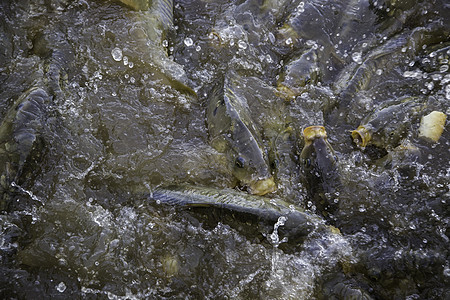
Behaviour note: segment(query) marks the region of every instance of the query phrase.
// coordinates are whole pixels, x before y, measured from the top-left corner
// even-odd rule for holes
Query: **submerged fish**
[[[49,97],[47,93],[44,89],[37,87],[33,87],[20,96],[8,112],[0,125],[0,190],[2,193],[7,190],[11,183],[19,180],[27,163],[32,163],[31,158],[31,154],[34,148],[41,145],[39,135],[44,123],[45,105],[49,102]]]
[[[137,11],[151,10],[154,18],[160,21],[156,23],[159,23],[162,28],[167,29],[173,25],[173,0],[155,0],[151,1],[147,0],[116,0]]]
[[[196,96],[196,92],[191,87],[191,83],[187,76],[183,67],[172,59],[169,58],[167,46],[167,36],[170,30],[173,30],[173,0],[156,0],[152,1],[140,0],[117,0],[132,9],[139,12],[130,14],[132,22],[134,23],[133,27],[126,36],[127,40],[119,47],[124,47],[128,52],[127,56],[134,59],[139,57],[141,60],[149,64],[147,67],[152,75],[152,79],[160,81],[160,85],[165,85],[173,87],[185,94]]]
[[[440,43],[446,40],[448,33],[439,22],[434,22],[425,27],[414,28],[413,30],[400,33],[390,39],[381,45],[373,49],[353,62],[349,64],[340,72],[333,85],[336,95],[340,95],[342,99],[340,105],[344,110],[357,92],[364,90],[369,90],[376,85],[377,80],[385,80],[384,77],[377,75],[377,73],[387,74],[399,67],[399,64],[412,59],[416,57],[417,53],[423,50],[423,46],[427,46]]]
[[[301,94],[304,87],[309,84],[314,84],[318,82],[320,75],[319,68],[317,64],[318,56],[315,49],[310,49],[304,53],[298,58],[288,63],[284,68],[284,70],[278,81],[278,89],[283,97],[287,99],[292,99]]]
[[[246,99],[234,91],[234,87],[239,81],[239,76],[233,71],[227,73],[224,79],[220,81],[210,96],[207,108],[207,121],[209,134],[212,146],[220,152],[227,154],[234,175],[240,183],[240,185],[246,187],[248,191],[253,194],[263,195],[275,190],[276,186],[269,167],[267,156],[264,150],[262,140],[256,129],[253,121],[250,115],[250,109]]]
[[[404,97],[392,104],[393,103],[387,104],[378,109],[373,113],[365,117],[362,121],[360,126],[351,132],[353,140],[359,147],[363,148],[370,144],[381,148],[393,148],[399,145],[402,138],[406,136],[408,128],[418,117],[425,107],[424,101],[422,98],[414,97]]]
[[[300,155],[300,159],[302,167],[302,172],[311,198],[322,213],[326,215],[335,211],[337,205],[334,200],[338,198],[341,188],[341,184],[336,156],[333,149],[327,140],[327,135],[324,126],[311,126],[304,129],[303,133],[305,145]]]

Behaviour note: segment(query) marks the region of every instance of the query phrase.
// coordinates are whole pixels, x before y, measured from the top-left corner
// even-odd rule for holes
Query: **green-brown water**
[[[448,223],[449,219],[449,134],[447,124],[438,143],[431,143],[418,138],[419,117],[405,120],[401,135],[413,146],[400,148],[395,145],[356,147],[349,132],[377,108],[403,97],[420,97],[426,105],[423,115],[437,109],[449,115],[450,88],[449,57],[450,7],[443,1],[228,1],[174,1],[174,29],[161,36],[147,12],[134,11],[113,1],[31,1],[1,1],[0,10],[0,160],[0,210],[1,298],[224,299],[333,299],[361,291],[375,299],[444,299],[449,297]],[[338,228],[342,234],[325,234],[318,230],[299,240],[283,240],[282,223],[262,224],[256,216],[216,209],[189,209],[159,204],[148,197],[157,186],[187,184],[219,189],[239,186],[227,156],[212,147],[205,118],[208,96],[218,79],[232,69],[244,78],[236,89],[248,102],[255,128],[260,132],[278,190],[263,197],[280,199],[301,207]],[[309,194],[300,170],[299,155],[303,146],[301,130],[309,125],[324,125],[339,162],[343,190],[332,199],[338,207],[334,213],[322,211]],[[293,94],[277,88],[288,66],[313,49],[317,61],[311,62],[315,80],[303,80]],[[42,102],[29,100],[36,88],[42,88]],[[311,70],[305,58],[300,68],[309,79]]]

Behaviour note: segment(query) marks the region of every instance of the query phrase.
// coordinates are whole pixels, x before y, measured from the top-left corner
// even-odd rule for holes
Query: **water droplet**
[[[121,49],[116,47],[117,48],[114,48],[111,52],[112,56],[115,61],[119,61],[122,60],[122,51]]]
[[[193,41],[192,39],[188,37],[189,38],[185,38],[184,40],[184,44],[189,47],[193,45]]]
[[[425,86],[426,86],[428,90],[432,90],[434,87],[434,83],[432,82],[428,82],[430,83],[426,83]]]
[[[361,52],[354,52],[353,54],[352,52],[352,57],[353,61],[359,64],[362,64],[362,56]]]
[[[201,51],[201,46],[199,45],[196,46],[196,50],[197,52]]]
[[[245,41],[239,40],[238,43],[238,47],[241,49],[245,50],[247,47],[247,45]]]
[[[377,75],[381,75],[383,71],[381,70],[383,69],[377,69],[376,72]]]
[[[269,39],[272,44],[276,43],[275,42],[275,38],[274,34],[270,32],[269,35]]]
[[[65,286],[64,282],[60,282],[56,287],[57,290],[62,293],[63,292],[66,290],[66,284]]]
[[[285,42],[287,45],[291,45],[293,41],[292,42],[292,38],[288,38]]]
[[[128,61],[129,63],[128,58],[127,56],[123,56],[123,63],[124,65],[128,65]]]
[[[168,41],[167,40],[163,40],[162,42],[162,46],[165,47],[169,46],[168,45]]]

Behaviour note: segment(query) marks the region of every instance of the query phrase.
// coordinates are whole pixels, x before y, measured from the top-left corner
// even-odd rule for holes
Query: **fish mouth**
[[[370,132],[367,128],[363,126],[359,126],[356,130],[351,131],[351,135],[353,140],[359,147],[363,148],[367,146],[372,137]]]
[[[247,189],[250,194],[259,195],[264,195],[271,192],[276,191],[277,187],[272,176],[268,178],[256,181],[251,184],[249,184]]]
[[[306,144],[308,145],[316,139],[318,138],[322,138],[326,139],[327,137],[326,131],[324,127],[323,126],[315,125],[314,126],[310,126],[306,128],[303,130],[303,134]]]

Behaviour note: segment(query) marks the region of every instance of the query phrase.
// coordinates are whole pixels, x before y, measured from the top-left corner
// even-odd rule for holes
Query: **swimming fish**
[[[250,109],[246,99],[234,91],[234,88],[239,81],[239,75],[233,71],[229,71],[219,82],[212,92],[207,107],[207,122],[210,139],[212,146],[220,152],[227,154],[233,174],[239,182],[241,186],[246,187],[249,192],[253,194],[262,195],[269,193],[275,190],[276,186],[270,170],[266,152],[265,152],[261,138],[250,115]]]

